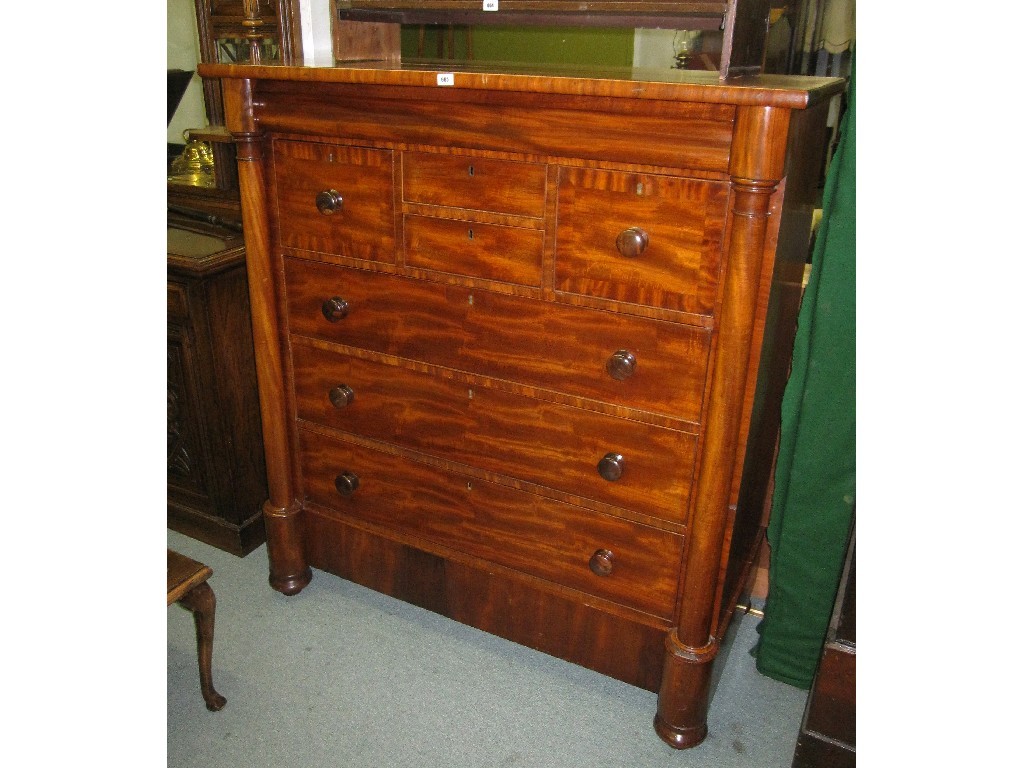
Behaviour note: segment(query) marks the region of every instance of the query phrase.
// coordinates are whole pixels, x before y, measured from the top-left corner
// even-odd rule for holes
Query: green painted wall
[[[473,59],[482,62],[542,63],[611,66],[632,66],[634,38],[634,29],[478,26],[473,28]],[[419,47],[419,29],[410,25],[402,29],[402,60],[416,59]],[[423,57],[437,58],[437,28],[427,28],[424,35]],[[467,35],[465,27],[455,27],[455,59],[467,59]]]

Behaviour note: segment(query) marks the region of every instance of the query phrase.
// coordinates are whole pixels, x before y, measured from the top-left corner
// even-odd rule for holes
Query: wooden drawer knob
[[[349,303],[340,297],[333,297],[324,301],[322,305],[322,312],[325,318],[331,322],[335,322],[346,317],[349,310]]]
[[[614,564],[614,555],[610,550],[604,549],[597,549],[590,559],[589,566],[592,572],[599,576],[605,577],[611,575]]]
[[[649,240],[648,232],[639,227],[631,227],[622,231],[616,238],[616,248],[622,256],[629,258],[634,258],[640,256],[648,246]]]
[[[335,478],[335,486],[338,493],[342,496],[348,498],[359,488],[359,479],[357,475],[348,471],[344,471]]]
[[[628,350],[622,350],[617,351],[611,355],[606,364],[606,368],[610,376],[615,379],[621,381],[630,378],[636,372],[637,361],[635,355]]]
[[[315,199],[316,206],[320,213],[326,215],[330,215],[342,209],[343,203],[343,198],[337,190],[331,189],[318,192]]]
[[[342,408],[352,403],[354,396],[354,390],[346,384],[340,384],[330,390],[328,394],[330,401],[335,408]]]
[[[625,467],[624,458],[621,454],[610,452],[605,455],[598,463],[598,473],[606,480],[612,482],[617,481],[621,477]]]

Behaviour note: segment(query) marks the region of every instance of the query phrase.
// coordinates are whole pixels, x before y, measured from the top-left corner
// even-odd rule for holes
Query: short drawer
[[[290,332],[391,355],[655,413],[690,422],[700,419],[710,343],[709,331],[697,327],[630,316],[379,273],[287,258],[285,272]]]
[[[544,164],[455,155],[409,152],[403,154],[403,198],[405,202],[478,210],[537,218],[544,216],[546,184],[546,168]]]
[[[395,263],[395,253],[392,152],[388,151],[308,142],[279,140],[274,143],[273,190],[276,195],[277,219],[280,243],[283,247],[389,263]]]
[[[668,176],[599,170],[560,168],[558,191],[558,233],[556,249],[555,288],[560,291],[703,315],[713,313],[718,281],[728,188],[725,183]]]
[[[540,230],[412,215],[407,215],[404,221],[405,262],[407,266],[447,273],[539,287],[541,282],[544,233]]]
[[[679,523],[684,522],[693,474],[696,444],[695,435],[536,399],[490,387],[471,386],[406,367],[361,359],[295,341],[293,351],[298,417],[344,431],[393,443],[446,459]]]
[[[418,538],[667,619],[672,614],[675,599],[683,536],[581,508],[301,429],[299,439],[305,496],[313,502],[404,536]]]

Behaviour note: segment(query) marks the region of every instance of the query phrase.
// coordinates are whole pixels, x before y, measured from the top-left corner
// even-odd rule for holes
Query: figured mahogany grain
[[[526,299],[489,292],[288,258],[284,260],[291,332],[428,363],[552,389],[628,407],[650,411],[695,424],[700,418],[711,334],[699,328]],[[605,368],[608,358],[621,348],[631,350],[637,358],[637,374],[623,382],[612,378]],[[326,322],[320,308],[324,299],[337,295],[348,301],[352,310],[342,322]],[[387,322],[400,316],[401,322]]]
[[[561,168],[558,192],[558,237],[555,261],[555,284],[556,290],[698,314],[711,314],[717,295],[720,259],[719,250],[726,213],[727,184],[658,175]],[[620,233],[635,226],[645,234],[645,244],[636,255],[624,255],[615,244]]]
[[[494,159],[486,157],[417,152],[405,152],[402,159],[402,179],[403,199],[410,202],[496,212],[535,218],[543,217],[546,193],[546,169],[543,164]]]
[[[544,243],[544,231],[490,224],[469,220],[410,215],[404,217],[404,263],[409,266],[438,272],[538,287],[542,285],[542,258]]]
[[[260,89],[267,92],[258,108],[259,118],[270,130],[326,136],[337,135],[337,126],[344,125],[344,135],[359,142],[386,142],[433,149],[438,145],[438,126],[444,126],[444,147],[511,153],[535,157],[545,155],[634,164],[638,162],[665,167],[684,167],[700,171],[724,173],[728,167],[734,110],[730,107],[669,103],[645,104],[641,110],[634,102],[608,103],[609,114],[597,114],[588,108],[589,100],[572,96],[520,93],[512,95],[495,91],[455,91],[436,87],[436,79],[427,93],[422,87],[382,91],[345,84],[322,83],[315,96],[291,82],[260,82]]]
[[[438,555],[344,521],[312,506],[306,516],[309,563],[349,580],[490,633],[579,664],[652,692],[658,689],[664,649],[665,623],[638,615],[628,616],[606,610],[598,601],[580,601],[579,594],[556,587],[553,583],[517,576],[493,564],[471,563]]]
[[[292,342],[298,417],[351,433],[390,442],[450,460],[679,523],[685,519],[696,452],[696,435],[535,399],[487,386],[472,386],[429,373],[354,357],[342,351],[323,350],[297,339]],[[598,461],[611,450],[624,456],[626,469],[620,479],[610,483],[597,472]],[[353,402],[340,408],[330,402],[329,391],[342,382],[353,389]]]
[[[347,517],[372,523],[408,536],[421,537],[493,562],[665,618],[671,614],[676,597],[676,566],[682,553],[682,536],[566,504],[331,437],[299,429],[306,494],[314,503],[337,510]],[[609,577],[596,576],[588,566],[593,553],[601,548],[615,552],[615,568]],[[345,470],[359,477],[359,488],[347,498],[337,493],[334,478]]]
[[[395,261],[394,217],[390,192],[393,173],[391,152],[311,142],[279,141],[274,147],[274,175],[280,243],[284,246],[310,251],[331,253],[391,263]],[[342,201],[338,211],[328,214],[321,213],[316,206],[316,194],[326,190],[336,190]]]

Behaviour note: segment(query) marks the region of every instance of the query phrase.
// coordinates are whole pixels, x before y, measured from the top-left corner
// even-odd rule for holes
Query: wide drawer
[[[542,230],[487,224],[477,222],[408,215],[404,220],[405,265],[412,267],[447,273],[539,287],[541,283],[544,234]]]
[[[290,332],[414,360],[655,413],[694,423],[699,422],[708,361],[709,331],[700,328],[420,280],[290,258],[284,259]],[[338,309],[329,321],[329,301]]]
[[[559,168],[558,225],[555,271],[555,288],[560,291],[703,315],[712,314],[716,297],[728,188],[725,183],[658,175],[586,169]]]
[[[438,457],[680,523],[684,521],[693,473],[696,439],[694,435],[535,399],[490,387],[473,386],[401,366],[366,360],[300,343],[292,343],[298,416],[330,427],[412,448]]]
[[[277,140],[274,144],[273,188],[276,195],[279,238],[283,247],[394,264],[395,254],[392,153],[388,151],[310,142]]]
[[[403,198],[406,202],[486,211],[537,218],[543,217],[546,188],[546,166],[542,164],[468,156],[407,152],[403,156]]]
[[[313,503],[334,509],[351,519],[367,522],[401,536],[421,539],[664,618],[670,617],[674,606],[683,539],[680,535],[584,509],[308,431],[300,429],[299,438],[305,494]]]

